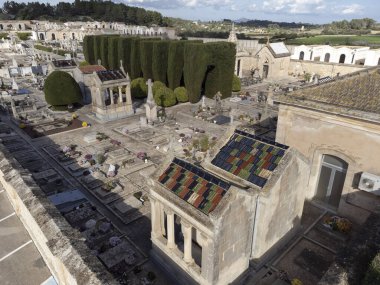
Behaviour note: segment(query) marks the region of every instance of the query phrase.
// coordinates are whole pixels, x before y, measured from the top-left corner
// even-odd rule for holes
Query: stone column
[[[174,230],[174,212],[171,210],[166,210],[167,218],[167,241],[168,239],[167,246],[168,248],[172,249],[176,247],[175,241]]]
[[[151,198],[150,197],[151,209],[151,216],[152,230],[151,234],[153,238],[161,236],[160,235],[161,230],[160,227],[160,206],[158,201]]]
[[[204,279],[210,281],[208,282],[212,282],[213,279],[215,274],[215,266],[214,262],[216,258],[216,254],[213,242],[211,239],[202,233],[201,232],[202,244],[202,249],[201,274]]]
[[[97,88],[97,92],[98,96],[96,97],[98,97],[96,101],[97,101],[97,104],[98,106],[104,108],[105,106],[105,100],[102,88]],[[99,105],[100,102],[100,106]]]
[[[122,86],[118,86],[119,94],[119,103],[122,104],[123,103],[122,92]]]
[[[125,86],[126,105],[126,110],[127,112],[132,114],[134,112],[132,104],[131,91],[130,84],[129,84]]]
[[[113,92],[112,88],[109,88],[109,96],[110,94],[111,105],[114,105],[114,101]]]
[[[187,263],[193,263],[194,261],[192,257],[192,228],[191,224],[186,221],[182,220],[181,221],[182,231],[184,238],[184,261]]]

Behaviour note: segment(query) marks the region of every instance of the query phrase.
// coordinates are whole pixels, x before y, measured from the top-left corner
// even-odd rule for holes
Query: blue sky
[[[131,6],[136,6],[159,11],[166,16],[177,17],[194,20],[218,20],[226,18],[235,20],[242,18],[293,22],[327,23],[336,20],[359,18],[367,17],[372,18],[380,22],[380,0],[115,0],[115,2],[121,2]],[[40,0],[39,2],[49,3],[53,4],[60,1],[54,0]]]

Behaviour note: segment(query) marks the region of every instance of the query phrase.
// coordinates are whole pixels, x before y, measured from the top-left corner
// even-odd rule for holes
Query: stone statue
[[[148,87],[148,92],[147,103],[150,104],[155,104],[154,98],[153,96],[153,92],[152,85],[153,87],[152,81],[153,80],[149,79],[148,80],[146,83],[146,84]]]

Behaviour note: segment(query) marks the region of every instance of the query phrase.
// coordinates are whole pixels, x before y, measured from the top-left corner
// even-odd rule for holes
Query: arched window
[[[55,34],[53,32],[51,36],[51,37],[53,41],[56,40]]]
[[[0,30],[3,30],[4,29],[2,24],[0,24]]]
[[[341,54],[339,59],[339,63],[345,63],[346,54],[345,56],[345,54]]]
[[[41,41],[44,41],[45,39],[43,32],[42,34],[41,32],[39,37]]]
[[[330,60],[330,53],[326,53],[324,58],[324,62],[327,62],[327,64]]]
[[[19,26],[19,30],[22,30],[22,27],[20,23]]]
[[[74,41],[75,37],[75,33],[72,33],[72,38]]]
[[[306,54],[302,51],[301,51],[299,56],[299,60],[304,60],[304,55]]]

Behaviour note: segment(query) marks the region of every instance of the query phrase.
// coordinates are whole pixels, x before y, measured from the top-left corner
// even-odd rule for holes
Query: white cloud
[[[257,11],[257,4],[251,4],[248,8],[249,11]]]
[[[361,5],[357,4],[350,4],[352,5],[344,6],[342,11],[340,12],[343,14],[358,14],[362,12],[363,8]]]
[[[240,11],[240,8],[234,4],[232,4],[230,8],[231,11]]]
[[[289,14],[310,14],[326,9],[325,0],[265,0],[262,6],[262,10],[266,12],[271,12]]]
[[[212,7],[216,8],[223,7],[229,5],[236,6],[232,4],[232,0],[117,0],[113,2],[118,2],[140,6],[149,8],[168,9],[184,7],[194,8],[203,7]]]

